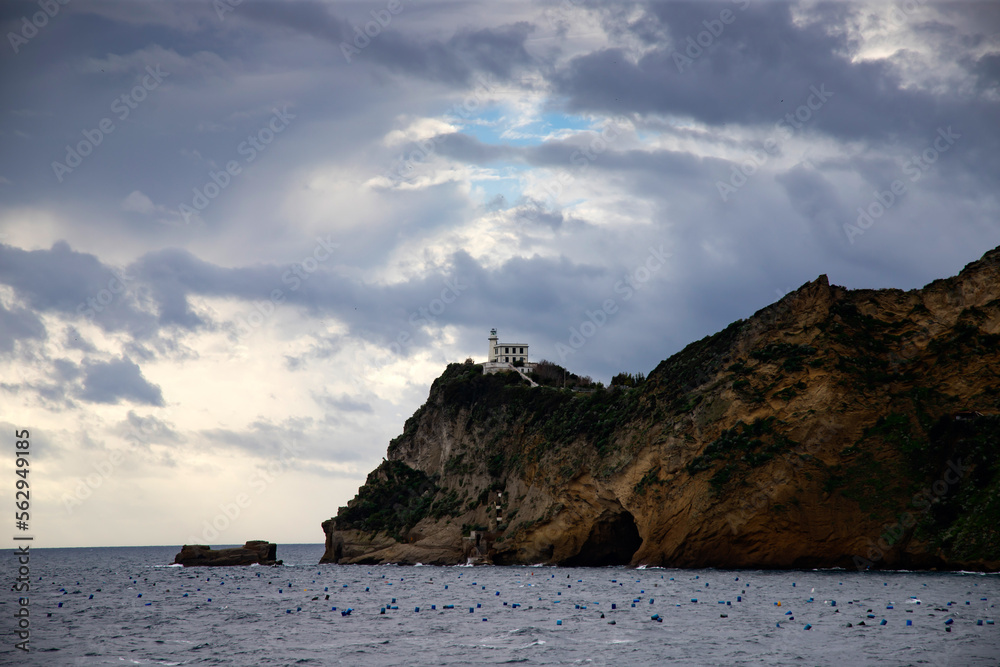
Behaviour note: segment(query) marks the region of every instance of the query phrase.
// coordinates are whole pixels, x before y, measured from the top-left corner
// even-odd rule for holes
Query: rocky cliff
[[[955,276],[916,290],[850,290],[829,284],[824,275],[750,317],[691,345],[663,362],[633,386],[584,391],[528,386],[517,374],[486,375],[474,364],[450,364],[355,498],[323,525],[327,541],[324,563],[459,563],[473,554],[499,564],[548,563],[573,565],[642,564],[688,567],[779,568],[807,567],[1000,569],[1000,250],[996,249]]]

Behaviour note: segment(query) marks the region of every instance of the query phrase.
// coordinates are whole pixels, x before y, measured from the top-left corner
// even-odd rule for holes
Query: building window
[[[519,351],[520,354],[523,354],[524,353],[524,349],[522,346]]]
[[[508,347],[506,348],[505,349],[505,353],[510,353],[510,348]]]

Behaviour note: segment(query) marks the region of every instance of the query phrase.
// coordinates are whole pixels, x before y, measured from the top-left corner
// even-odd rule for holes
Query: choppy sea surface
[[[609,568],[369,566],[318,565],[322,545],[278,545],[281,567],[189,568],[169,566],[179,547],[42,549],[31,550],[30,654],[14,649],[13,620],[18,594],[11,591],[0,600],[3,634],[0,665],[353,665],[665,665],[924,665],[966,667],[1000,665],[1000,625],[994,623],[1000,601],[1000,575],[972,573],[860,572],[836,570],[794,572]]]

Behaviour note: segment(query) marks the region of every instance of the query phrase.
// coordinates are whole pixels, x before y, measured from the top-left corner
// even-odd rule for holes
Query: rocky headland
[[[997,248],[953,277],[913,290],[848,290],[820,277],[749,317],[686,347],[644,376],[621,375],[607,388],[532,387],[517,373],[483,375],[481,365],[450,364],[354,498],[323,526],[327,538],[323,563],[464,563],[598,565],[616,564],[736,568],[812,568],[816,567],[999,570],[1000,557],[1000,252]]]

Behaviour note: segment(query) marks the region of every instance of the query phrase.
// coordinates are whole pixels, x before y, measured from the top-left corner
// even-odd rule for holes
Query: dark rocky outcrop
[[[817,567],[1000,570],[1000,248],[967,266],[959,275],[912,290],[851,290],[831,284],[824,275],[749,317],[692,344],[623,386],[582,392],[551,386],[531,387],[516,373],[483,375],[481,365],[450,364],[355,497],[323,526],[328,541],[324,562],[351,563],[643,564],[682,567],[781,568]]]
[[[175,556],[174,563],[186,566],[246,566],[255,564],[266,565],[279,565],[283,562],[276,559],[276,544],[260,540],[247,541],[243,547],[214,550],[205,545],[184,545],[180,553]]]

